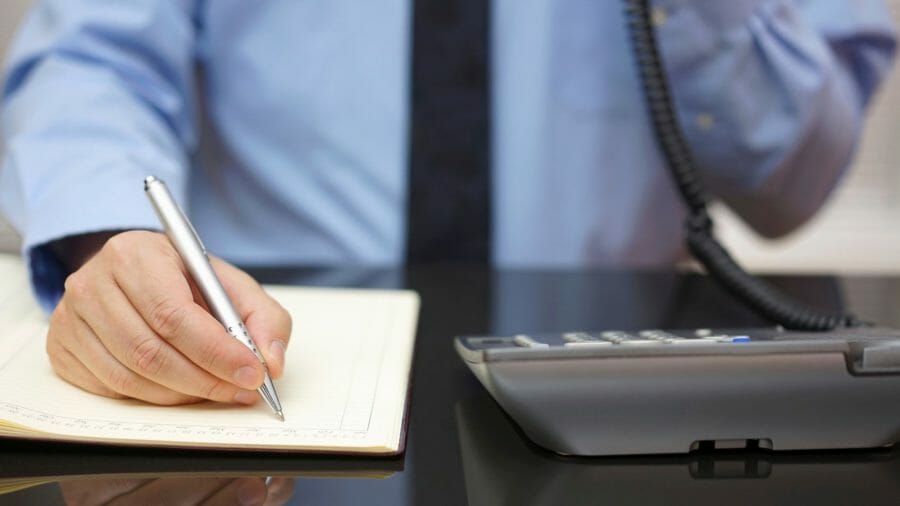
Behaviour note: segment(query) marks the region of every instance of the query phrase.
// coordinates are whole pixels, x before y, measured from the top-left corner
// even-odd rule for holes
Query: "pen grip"
[[[200,249],[198,240],[198,246],[194,247],[182,243],[182,247],[185,251],[179,250],[189,272],[213,315],[225,328],[229,334],[247,347],[261,362],[265,363],[264,359],[249,334],[238,312],[234,307],[223,286],[216,275],[205,249]],[[167,229],[167,234],[171,233]]]
[[[247,347],[261,362],[266,363],[248,332],[239,314],[228,297],[220,281],[216,275],[205,251],[204,251],[201,258],[192,257],[191,261],[185,260],[185,264],[213,315],[225,328],[229,334]],[[184,254],[179,252],[184,259]]]
[[[261,362],[265,363],[247,330],[241,318],[228,297],[209,260],[206,250],[197,233],[162,181],[149,176],[145,181],[145,191],[164,229],[166,235],[178,253],[213,316],[225,327],[229,334],[250,349]]]

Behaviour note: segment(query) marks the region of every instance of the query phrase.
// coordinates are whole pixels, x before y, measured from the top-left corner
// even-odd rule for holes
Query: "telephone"
[[[624,0],[637,65],[657,139],[688,210],[686,240],[690,250],[712,276],[731,293],[776,325],[770,328],[730,329],[614,329],[533,335],[456,337],[456,351],[483,385],[534,442],[550,450],[567,455],[611,455],[691,452],[700,449],[738,448],[784,450],[885,447],[900,437],[900,330],[868,326],[850,316],[820,314],[787,299],[776,290],[745,272],[715,239],[706,206],[707,198],[690,151],[678,124],[656,42],[648,0]]]

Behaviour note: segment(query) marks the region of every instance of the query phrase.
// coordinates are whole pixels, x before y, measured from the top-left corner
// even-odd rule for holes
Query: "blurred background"
[[[811,222],[786,238],[775,241],[761,240],[724,207],[718,206],[715,210],[719,234],[723,240],[748,269],[757,272],[830,272],[863,274],[900,273],[900,74],[895,63],[895,69],[876,98],[867,123],[865,134],[854,163],[843,184]],[[0,0],[0,51],[5,54],[7,45],[31,0]],[[19,242],[17,235],[0,218],[0,251],[17,251]],[[900,25],[900,0],[887,0],[896,24]]]
[[[30,0],[0,0],[0,52],[3,56],[0,57],[5,63],[5,55],[7,46],[10,38],[14,35],[17,24],[30,3]],[[4,221],[0,216],[0,252],[11,251],[17,251],[19,246],[19,241],[17,236]],[[3,147],[0,143],[0,157],[2,157],[2,151]]]

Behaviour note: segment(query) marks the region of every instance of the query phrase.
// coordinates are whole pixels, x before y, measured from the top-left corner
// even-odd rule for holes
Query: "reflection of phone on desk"
[[[514,425],[491,399],[485,395],[457,403],[455,409],[469,505],[566,506],[602,504],[633,505],[677,504],[708,505],[813,504],[821,506],[854,504],[877,505],[895,504],[900,494],[900,454],[896,451],[809,452],[789,453],[756,451],[701,453],[682,456],[656,457],[570,458],[549,453],[533,445],[518,432]]]

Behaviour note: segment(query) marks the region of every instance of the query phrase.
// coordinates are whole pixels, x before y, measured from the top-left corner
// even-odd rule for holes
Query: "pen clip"
[[[193,236],[200,248],[204,256],[208,256],[206,248],[199,235],[195,229],[191,221],[187,219],[184,215],[183,211],[179,208],[178,210],[182,215],[185,219],[184,218],[184,223],[186,223]]]

